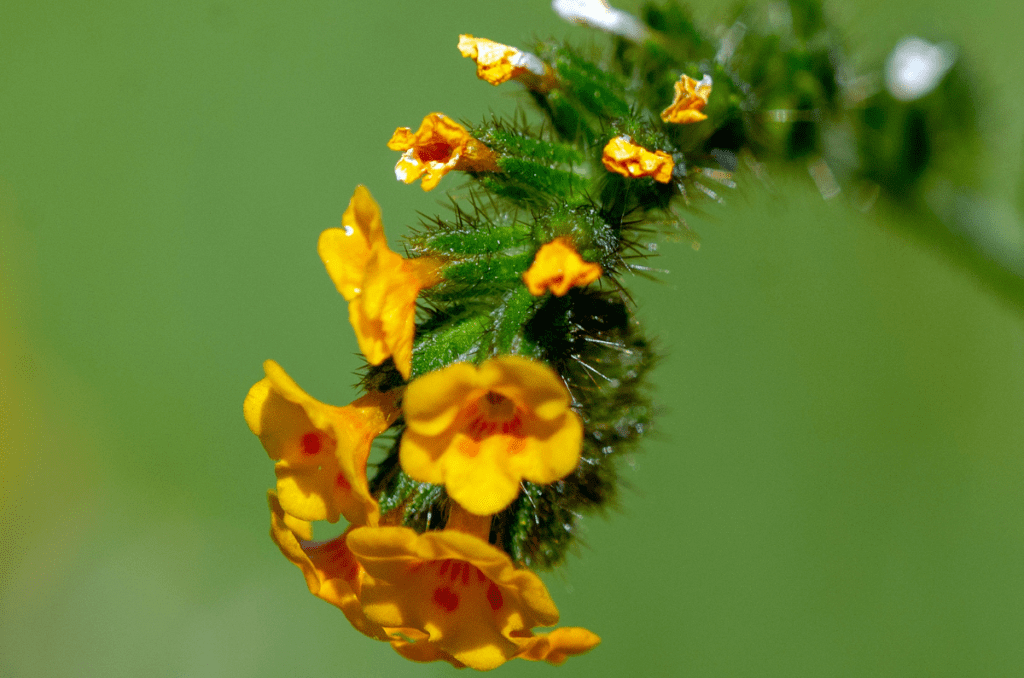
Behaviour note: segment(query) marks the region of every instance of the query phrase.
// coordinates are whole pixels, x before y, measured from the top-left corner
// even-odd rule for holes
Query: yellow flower
[[[473,58],[477,65],[477,76],[493,85],[497,85],[512,79],[516,79],[529,88],[542,93],[554,88],[555,82],[553,73],[539,58],[532,54],[497,42],[464,34],[459,37],[458,49],[464,57]]]
[[[453,530],[432,531],[421,534],[404,527],[355,528],[348,535],[347,544],[365,571],[360,597],[365,614],[372,621],[386,627],[408,627],[426,634],[426,639],[396,649],[405,656],[422,661],[451,658],[472,668],[484,670],[495,668],[516,655],[521,649],[516,635],[528,635],[534,626],[552,626],[558,619],[558,612],[541,580],[529,570],[516,569],[506,554],[478,537]]]
[[[266,377],[251,388],[243,404],[245,418],[252,432],[258,436],[271,459],[276,461],[277,491],[284,511],[302,521],[327,520],[334,523],[342,515],[354,525],[377,524],[379,513],[377,503],[369,494],[366,467],[372,441],[395,421],[399,413],[396,404],[400,394],[398,389],[385,393],[371,392],[345,407],[327,405],[312,398],[299,388],[275,361],[264,362]]]
[[[414,133],[410,128],[402,127],[397,129],[388,143],[388,147],[393,150],[405,151],[395,168],[396,178],[408,184],[423,176],[421,184],[424,191],[432,190],[444,175],[453,170],[475,171],[500,171],[496,163],[496,156],[487,146],[470,135],[462,126],[441,113],[432,113],[424,118],[418,131]]]
[[[541,297],[548,289],[556,296],[563,296],[573,287],[587,285],[597,280],[603,274],[600,264],[584,261],[566,238],[556,238],[539,249],[531,266],[523,275],[523,279],[532,295]]]
[[[628,177],[651,177],[656,181],[667,184],[671,179],[674,163],[671,157],[666,153],[659,150],[652,153],[644,148],[633,143],[629,137],[619,136],[610,140],[603,150],[602,162],[607,170]]]
[[[387,630],[367,618],[358,599],[364,571],[345,543],[351,527],[342,535],[332,540],[320,543],[311,542],[312,533],[310,523],[296,519],[285,512],[274,492],[270,491],[267,495],[271,513],[271,537],[285,556],[302,570],[310,593],[340,608],[355,628],[367,636],[380,640],[391,640]]]
[[[698,81],[685,74],[675,84],[675,98],[671,105],[661,113],[661,119],[665,122],[684,124],[699,122],[708,118],[702,111],[707,104],[712,87],[712,80],[710,76],[705,74],[702,80]]]
[[[326,229],[318,240],[318,252],[337,289],[349,303],[349,316],[360,348],[369,363],[378,366],[390,356],[401,374],[408,380],[411,372],[411,357],[415,326],[416,300],[421,290],[439,282],[440,261],[429,257],[407,260],[389,249],[383,231],[379,206],[364,186],[358,186],[342,218],[342,228]]]
[[[556,372],[545,364],[518,356],[503,355],[487,360],[479,366],[459,362],[411,381],[402,402],[407,427],[400,442],[400,462],[405,473],[417,481],[445,485],[449,496],[470,512],[483,516],[501,511],[516,498],[521,480],[544,484],[552,483],[571,473],[579,461],[582,439],[582,422],[570,407],[571,397]]]

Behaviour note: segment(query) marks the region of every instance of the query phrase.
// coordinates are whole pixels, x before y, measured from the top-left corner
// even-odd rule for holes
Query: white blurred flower
[[[956,52],[955,48],[947,43],[933,44],[916,37],[906,37],[898,43],[889,56],[886,66],[886,87],[893,97],[901,101],[910,101],[920,98],[934,89],[946,74],[955,62]]]
[[[649,32],[646,26],[636,17],[626,12],[610,7],[605,0],[553,0],[552,5],[555,12],[562,18],[573,23],[586,25],[619,35],[628,39],[638,42],[645,40]]]

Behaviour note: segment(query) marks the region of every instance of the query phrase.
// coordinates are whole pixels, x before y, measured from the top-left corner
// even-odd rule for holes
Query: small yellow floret
[[[710,75],[705,75],[699,82],[684,73],[674,86],[675,92],[675,98],[671,105],[661,113],[661,119],[665,122],[683,124],[695,123],[707,119],[706,115],[702,112],[708,101],[712,86],[712,81]]]
[[[443,114],[431,113],[424,118],[419,129],[415,133],[408,127],[397,128],[387,145],[391,150],[405,151],[395,167],[396,178],[405,183],[411,183],[422,176],[421,187],[426,191],[433,189],[444,175],[453,170],[474,171],[499,171],[494,153],[484,144],[470,135],[466,129]]]
[[[476,38],[471,35],[465,34],[459,37],[458,49],[463,56],[474,59],[477,65],[477,74],[479,78],[495,86],[514,78],[531,89],[542,92],[550,90],[555,84],[553,73],[539,58],[532,54],[513,47],[482,38]]]
[[[627,136],[619,136],[610,140],[603,150],[602,161],[607,170],[630,178],[649,177],[661,183],[668,183],[671,179],[674,163],[671,157],[666,153],[659,150],[652,152],[634,143]]]
[[[550,485],[573,471],[579,462],[582,440],[582,421],[570,407],[571,397],[558,374],[544,363],[519,356],[502,355],[485,361],[479,366],[459,362],[411,381],[402,402],[407,427],[400,442],[400,463],[406,474],[417,481],[444,485],[450,497],[472,514],[487,515],[501,511],[517,497],[521,480]]]
[[[599,264],[583,260],[566,238],[556,238],[539,249],[531,266],[523,275],[523,279],[532,295],[540,296],[549,290],[556,296],[563,296],[574,286],[585,286],[594,282],[602,276],[602,269]]]

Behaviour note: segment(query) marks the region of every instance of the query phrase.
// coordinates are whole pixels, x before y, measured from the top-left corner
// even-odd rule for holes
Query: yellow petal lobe
[[[697,122],[707,119],[706,115],[702,112],[708,101],[712,87],[712,81],[710,75],[705,75],[700,82],[685,74],[681,74],[681,79],[674,84],[675,95],[674,100],[661,114],[661,119],[665,122],[680,124],[688,124]]]
[[[607,170],[630,178],[650,177],[661,183],[668,183],[671,179],[674,163],[671,157],[666,153],[659,150],[652,152],[632,142],[628,137],[619,136],[610,140],[603,150],[602,159],[604,165]]]
[[[333,282],[344,298],[350,301],[359,293],[365,268],[373,246],[387,247],[382,225],[380,208],[365,186],[359,185],[356,189],[342,218],[342,227],[324,230],[318,241],[318,252]]]
[[[539,249],[531,266],[523,275],[523,280],[532,295],[539,296],[550,290],[555,296],[564,296],[572,287],[585,286],[594,282],[602,276],[602,267],[598,264],[584,261],[566,238],[556,238]]]

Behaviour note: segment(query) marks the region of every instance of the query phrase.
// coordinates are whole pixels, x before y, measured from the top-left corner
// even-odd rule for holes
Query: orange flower
[[[327,520],[334,523],[342,515],[354,525],[376,524],[379,513],[377,502],[369,495],[366,467],[372,441],[395,421],[399,413],[396,405],[400,390],[383,393],[371,392],[345,407],[327,405],[312,398],[299,388],[275,361],[264,362],[266,377],[251,388],[243,404],[245,418],[252,432],[259,437],[269,456],[276,461],[277,491],[284,511],[302,521]]]
[[[389,249],[383,231],[379,206],[364,186],[358,186],[342,218],[342,228],[326,229],[318,240],[318,252],[337,289],[349,302],[349,316],[361,350],[370,364],[378,365],[392,356],[396,367],[406,380],[410,377],[412,347],[415,329],[416,300],[421,290],[438,282],[440,262],[429,257],[407,260]]]
[[[532,54],[497,42],[464,34],[459,37],[458,49],[464,57],[473,58],[477,65],[477,76],[493,85],[497,85],[512,79],[516,79],[529,88],[542,93],[554,88],[555,82],[553,73],[539,58]]]
[[[360,597],[367,618],[385,627],[402,627],[415,629],[425,634],[424,639],[395,648],[405,656],[422,661],[451,658],[472,668],[484,670],[495,668],[518,654],[523,641],[515,636],[529,635],[534,626],[550,626],[558,621],[558,612],[541,580],[529,570],[516,569],[506,554],[478,537],[453,530],[432,531],[421,534],[404,527],[355,528],[348,534],[347,545],[365,571]]]
[[[658,150],[653,153],[638,145],[634,144],[630,138],[625,136],[619,136],[610,140],[603,150],[602,162],[607,170],[628,177],[651,177],[656,181],[667,184],[671,179],[674,163],[671,157],[665,152]]]
[[[675,84],[675,98],[671,105],[661,113],[661,118],[664,122],[684,124],[695,123],[708,118],[702,111],[707,104],[712,87],[712,79],[706,73],[700,81],[695,80],[684,73]]]
[[[484,361],[479,367],[459,362],[411,381],[402,402],[407,427],[400,442],[400,460],[403,470],[416,481],[445,485],[449,496],[470,512],[479,515],[497,514],[516,498],[521,480],[548,485],[566,476],[576,467],[581,453],[582,421],[570,408],[571,397],[556,372],[543,363],[518,356],[503,355]]]
[[[603,273],[600,264],[584,261],[566,238],[556,238],[539,249],[531,266],[523,275],[523,279],[532,295],[541,296],[549,289],[555,296],[563,296],[573,287],[587,285],[597,280]]]
[[[421,184],[424,191],[432,190],[444,175],[453,170],[475,171],[501,171],[496,163],[496,156],[487,146],[470,135],[462,126],[441,113],[432,113],[424,118],[418,131],[414,132],[409,128],[398,128],[388,143],[389,149],[405,151],[395,168],[396,178],[408,184],[423,176]]]
[[[358,599],[364,572],[346,544],[346,538],[352,527],[340,536],[329,541],[318,543],[311,542],[312,532],[310,523],[296,519],[285,512],[274,492],[270,491],[267,495],[271,513],[271,537],[285,556],[302,570],[310,593],[340,608],[356,629],[367,636],[380,640],[392,640],[385,629],[367,618]]]

